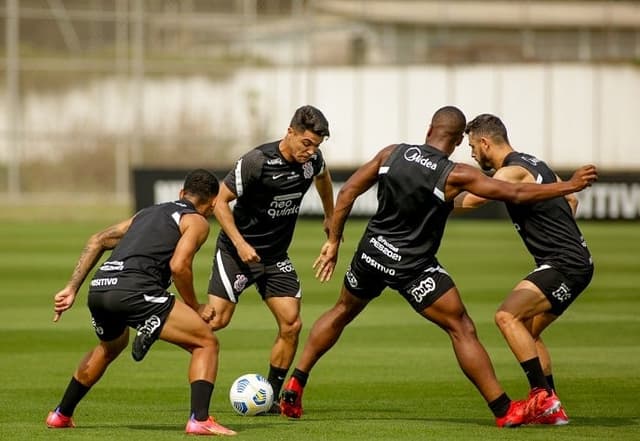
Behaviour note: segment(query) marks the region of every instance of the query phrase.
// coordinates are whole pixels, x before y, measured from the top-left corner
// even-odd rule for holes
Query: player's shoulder
[[[282,162],[281,157],[277,152],[278,146],[278,142],[271,142],[256,147],[245,154],[241,159],[245,165],[251,165],[257,168],[261,168],[263,164],[267,163],[272,164],[279,161]]]
[[[541,159],[532,154],[513,150],[505,158],[504,162],[504,166],[511,165],[517,165],[533,167],[546,166],[546,163]]]
[[[514,183],[527,181],[532,180],[532,175],[530,171],[522,165],[516,163],[514,164],[506,165],[502,167],[495,172],[492,177],[496,179]]]
[[[527,178],[528,175],[535,176],[539,174],[546,176],[551,174],[555,175],[552,169],[541,159],[531,154],[517,151],[513,151],[507,155],[499,171],[513,177],[520,177],[522,181]]]
[[[279,148],[280,141],[271,141],[273,142],[268,142],[260,145],[256,147],[249,153],[255,155],[261,156],[267,158],[280,157]]]

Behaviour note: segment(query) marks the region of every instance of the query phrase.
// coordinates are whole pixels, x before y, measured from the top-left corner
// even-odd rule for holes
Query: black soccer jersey
[[[236,226],[244,238],[256,251],[264,262],[276,261],[286,255],[291,241],[303,197],[309,188],[315,176],[324,170],[324,160],[319,150],[304,164],[286,162],[279,150],[279,140],[256,147],[238,160],[235,166],[224,179],[224,183],[237,197],[233,212]],[[233,251],[233,246],[227,235],[221,230],[217,244]]]
[[[531,204],[521,204],[505,203],[515,227],[528,250],[532,255],[537,265],[547,264],[559,269],[582,269],[592,264],[592,258],[585,241],[577,225],[571,209],[565,197],[557,197],[552,199]],[[518,152],[511,152],[504,160],[503,166],[521,166],[530,172],[538,183],[552,183],[557,181],[555,173],[542,161],[531,155]]]
[[[90,285],[92,291],[122,290],[145,291],[166,290],[171,283],[171,270],[169,264],[181,235],[179,228],[181,216],[185,214],[197,213],[192,203],[186,200],[180,200],[154,205],[141,210],[136,214],[127,232],[114,249],[109,259],[103,263],[95,274]]]
[[[445,201],[445,188],[446,180],[454,165],[443,152],[427,145],[417,145],[399,144],[379,170],[377,194],[378,210],[369,222],[361,243],[364,249],[369,249],[373,256],[366,255],[368,264],[385,266],[382,270],[392,275],[410,272],[434,259],[441,242],[447,219],[453,207],[453,203]]]

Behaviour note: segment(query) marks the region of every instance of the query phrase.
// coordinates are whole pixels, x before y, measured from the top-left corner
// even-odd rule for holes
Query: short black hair
[[[476,135],[488,137],[497,142],[504,142],[509,144],[509,142],[506,128],[502,121],[497,116],[490,114],[480,114],[467,124],[465,131],[466,135],[473,131]]]
[[[209,171],[204,169],[195,169],[187,174],[184,181],[183,189],[186,194],[189,194],[197,197],[200,202],[205,201],[212,197],[217,195],[219,191],[219,182],[215,175]]]
[[[454,106],[445,106],[438,109],[434,114],[432,118],[431,125],[446,131],[451,136],[455,137],[459,136],[462,137],[466,126],[466,118],[463,112],[458,108]]]
[[[305,105],[296,110],[291,120],[290,125],[292,128],[299,132],[303,132],[308,130],[322,137],[329,137],[330,135],[328,121],[320,110],[310,105]]]

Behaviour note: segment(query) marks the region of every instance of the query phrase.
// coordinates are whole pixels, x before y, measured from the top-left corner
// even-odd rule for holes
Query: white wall
[[[640,151],[635,145],[637,121],[640,114],[640,68],[629,66],[598,66],[578,64],[434,66],[294,69],[288,68],[242,70],[225,80],[215,81],[199,76],[145,80],[142,107],[145,134],[183,136],[182,122],[189,120],[190,135],[218,137],[224,132],[235,140],[234,152],[237,156],[255,145],[256,127],[262,142],[283,136],[295,107],[308,103],[318,106],[329,118],[332,135],[323,148],[331,167],[359,165],[384,146],[397,142],[423,143],[430,116],[439,107],[450,104],[459,106],[470,119],[480,113],[495,113],[505,121],[513,147],[542,157],[555,168],[573,167],[590,161],[606,169],[640,169]],[[136,95],[129,84],[108,78],[62,92],[30,92],[24,97],[21,119],[25,132],[75,137],[78,132],[97,136],[129,135],[135,126]],[[21,156],[48,154],[55,151],[44,141],[23,145]],[[7,99],[0,94],[0,132],[7,133]],[[466,140],[454,154],[453,159],[471,163]],[[0,140],[0,161],[7,160],[10,147],[3,136]]]

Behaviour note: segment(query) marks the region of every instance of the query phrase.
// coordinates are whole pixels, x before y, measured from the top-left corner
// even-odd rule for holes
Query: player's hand
[[[250,263],[255,263],[260,262],[261,258],[260,257],[252,246],[245,242],[237,246],[237,251],[238,255],[243,262],[247,264]]]
[[[208,323],[215,317],[216,313],[215,309],[212,304],[206,303],[204,304],[200,304],[199,309],[198,307],[198,312],[203,320]]]
[[[328,241],[322,246],[320,254],[313,264],[313,268],[316,270],[315,277],[322,282],[329,281],[332,275],[336,265],[339,247],[339,243]]]
[[[53,321],[56,322],[59,320],[63,312],[71,308],[75,300],[76,295],[76,291],[69,287],[65,287],[54,296],[54,314]]]
[[[570,181],[577,186],[579,191],[589,186],[598,179],[597,171],[595,165],[586,165],[579,168],[573,175]]]

